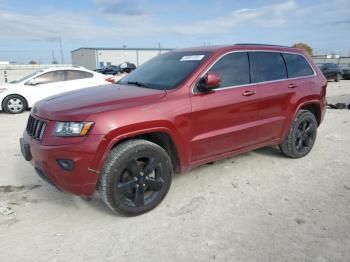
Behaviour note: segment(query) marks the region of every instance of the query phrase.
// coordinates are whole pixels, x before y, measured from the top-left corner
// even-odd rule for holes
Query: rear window
[[[314,73],[310,65],[302,55],[284,53],[283,56],[285,60],[287,67],[288,74],[288,78],[300,77],[305,76],[313,75]]]
[[[286,79],[287,77],[287,72],[285,64],[281,54],[276,52],[250,52],[249,54],[252,76],[251,74],[252,83],[262,82],[275,80]]]
[[[67,78],[68,81],[71,80],[83,79],[88,78],[92,78],[93,76],[93,74],[88,72],[76,70],[66,70]]]

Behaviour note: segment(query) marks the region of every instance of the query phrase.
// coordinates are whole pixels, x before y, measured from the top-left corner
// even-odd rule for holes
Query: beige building
[[[137,66],[158,55],[162,53],[169,51],[173,49],[157,48],[81,48],[71,51],[72,63],[74,65],[79,65],[92,70],[101,68],[110,65],[118,65],[124,62],[128,62],[133,63]]]

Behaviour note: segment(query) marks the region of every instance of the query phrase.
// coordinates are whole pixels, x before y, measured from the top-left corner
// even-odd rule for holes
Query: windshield
[[[211,53],[206,51],[181,51],[183,52],[173,51],[158,56],[145,63],[127,76],[118,82],[121,84],[136,84],[136,85],[150,88],[164,90],[169,90],[175,88],[189,76],[200,65],[207,60]]]
[[[11,81],[10,84],[13,84],[22,82],[29,79],[30,78],[34,76],[39,73],[43,72],[44,71],[41,70],[37,71],[31,74],[17,80]]]

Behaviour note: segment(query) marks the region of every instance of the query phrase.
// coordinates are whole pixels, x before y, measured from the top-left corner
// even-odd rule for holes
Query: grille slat
[[[30,115],[28,119],[26,130],[29,136],[30,136],[37,140],[41,141],[43,138],[47,124],[45,121],[41,120]]]

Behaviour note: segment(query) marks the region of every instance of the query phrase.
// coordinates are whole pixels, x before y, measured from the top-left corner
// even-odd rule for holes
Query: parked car
[[[125,73],[129,73],[135,69],[136,69],[136,65],[132,63],[126,62],[116,66],[115,65],[111,65],[101,69],[98,69],[97,71],[103,74],[111,75],[115,75]]]
[[[341,70],[337,64],[331,63],[322,63],[324,64],[319,64],[319,66],[322,72],[328,81],[329,80],[335,80],[333,81],[339,82],[342,77],[342,73]]]
[[[270,145],[279,145],[281,151],[286,157],[297,158],[305,156],[311,151],[316,139],[317,129],[324,117],[326,106],[326,92],[327,82],[322,73],[309,56],[302,50],[287,47],[245,44],[222,47],[205,47],[172,51],[158,56],[147,62],[121,80],[119,84],[94,87],[57,96],[38,102],[32,110],[26,129],[21,140],[21,149],[25,159],[33,164],[38,175],[61,190],[78,195],[91,196],[97,188],[105,204],[113,211],[128,215],[139,215],[156,207],[165,197],[170,187],[173,172],[181,172],[205,163]]]
[[[8,113],[13,114],[21,113],[27,109],[32,107],[34,103],[44,98],[57,94],[73,90],[99,85],[102,85],[110,83],[104,75],[91,71],[81,67],[63,67],[61,68],[53,68],[41,70],[24,77],[18,80],[9,83],[4,86],[0,87],[0,110],[3,110]]]
[[[109,75],[114,75],[118,73],[119,71],[119,67],[115,65],[111,65],[100,69],[97,69],[96,71],[102,74]]]
[[[347,64],[343,65],[340,67],[343,79],[350,79],[350,64]]]

